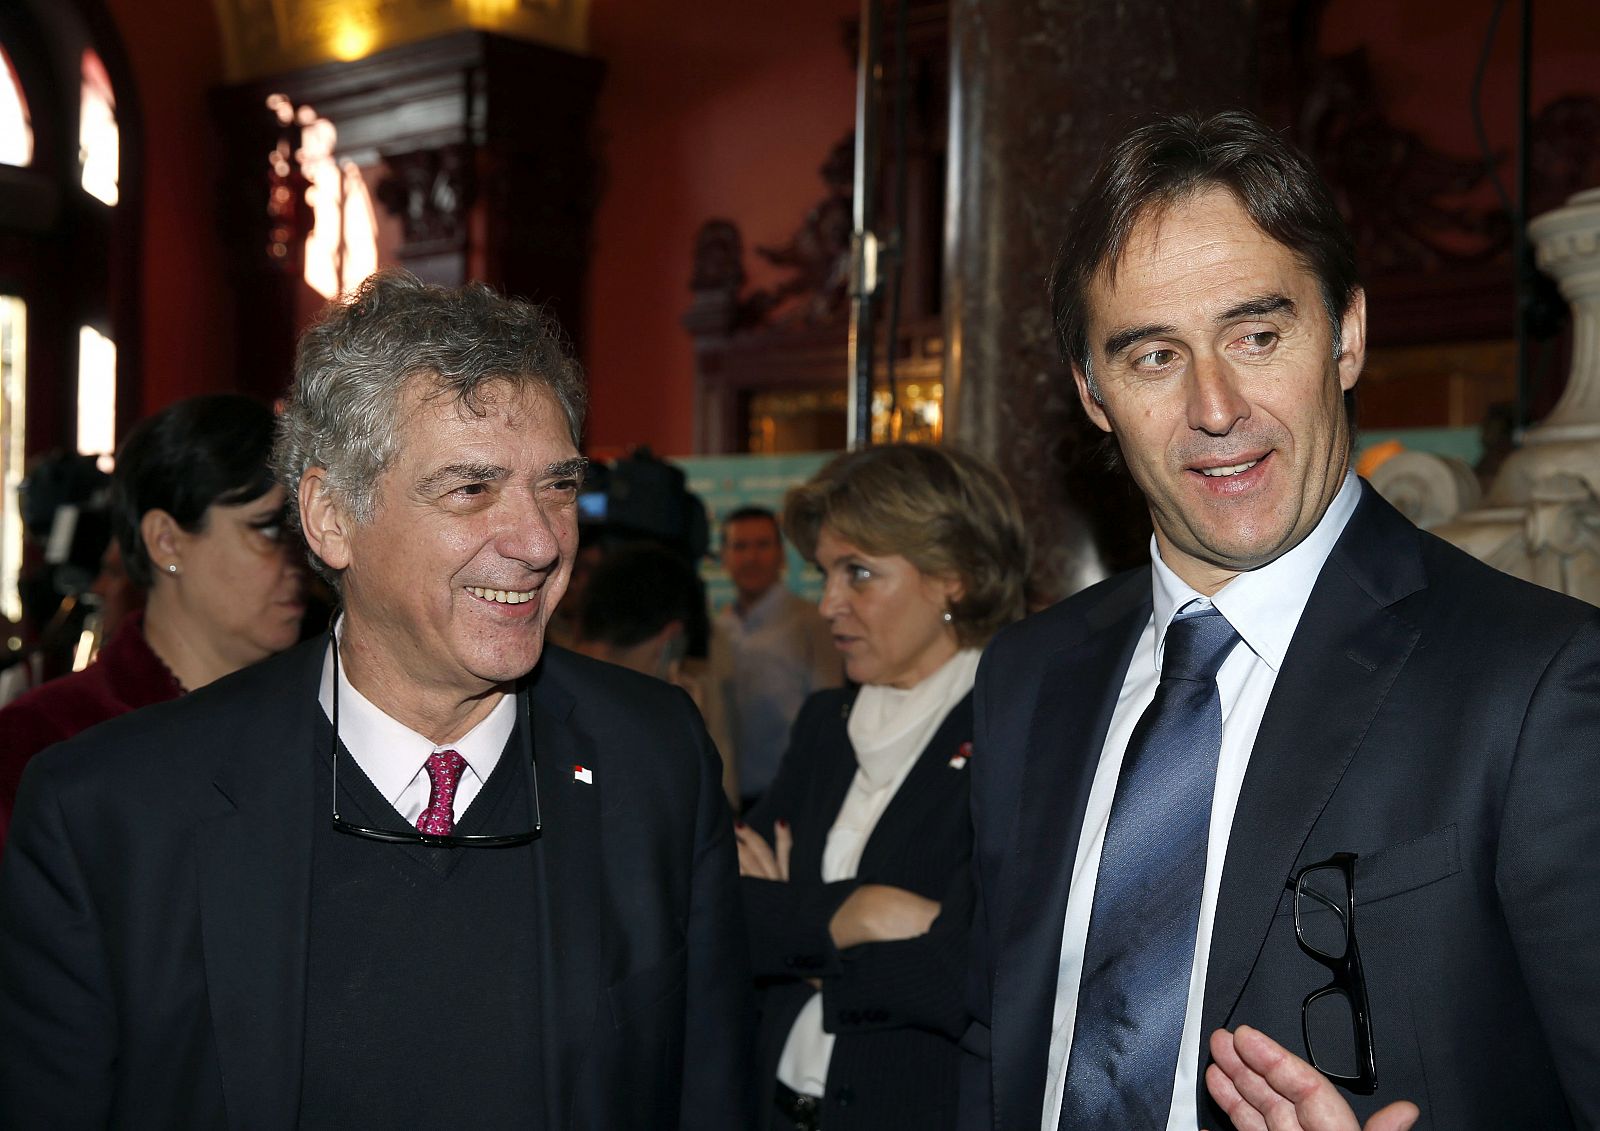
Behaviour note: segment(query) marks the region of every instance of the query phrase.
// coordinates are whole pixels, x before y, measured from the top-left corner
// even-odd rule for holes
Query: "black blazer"
[[[0,873],[0,1108],[6,1128],[291,1128],[296,1124],[303,1046],[312,822],[328,820],[329,797],[314,796],[312,747],[323,646],[319,641],[290,651],[175,702],[123,716],[37,757],[25,776]],[[748,968],[737,907],[736,864],[717,757],[688,698],[662,683],[550,648],[530,679],[543,828],[534,901],[544,929],[541,996],[543,1128],[737,1128],[747,1125]],[[574,763],[592,769],[593,785],[574,780]]]
[[[821,979],[825,1030],[837,1034],[820,1122],[829,1131],[954,1127],[958,1038],[967,1022],[961,991],[971,910],[969,868],[971,848],[967,763],[960,761],[973,732],[970,694],[951,710],[888,805],[864,848],[856,879],[824,884],[820,877],[824,845],[858,767],[845,727],[855,690],[833,689],[813,694],[802,707],[775,782],[748,820],[770,843],[776,819],[788,820],[794,836],[789,883],[742,879],[754,970],[763,983],[758,1050],[757,1099],[770,1111],[779,1055],[797,1014],[815,992],[805,979]],[[894,885],[941,902],[942,912],[928,934],[917,939],[861,945],[840,953],[830,940],[828,922],[844,898],[864,882]]]
[[[1414,527],[1365,485],[1361,501],[1316,582],[1262,720],[1235,814],[1222,877],[1203,1005],[1202,1043],[1215,1028],[1251,1024],[1303,1056],[1301,1002],[1331,978],[1296,946],[1287,879],[1297,868],[1343,851],[1358,853],[1355,918],[1374,1020],[1378,1094],[1349,1098],[1360,1115],[1407,1097],[1423,1109],[1418,1127],[1458,1131],[1600,1125],[1600,611],[1511,578]],[[977,1020],[964,1043],[977,1054],[963,1064],[962,1127],[1033,1131],[1040,1127],[1053,999],[1068,891],[1087,795],[1131,652],[1152,611],[1147,567],[1107,581],[1011,629],[996,639],[977,677],[974,800],[978,902],[969,998]],[[1202,1126],[1219,1131],[1231,1125],[1205,1092],[1203,1043],[1198,1089]]]

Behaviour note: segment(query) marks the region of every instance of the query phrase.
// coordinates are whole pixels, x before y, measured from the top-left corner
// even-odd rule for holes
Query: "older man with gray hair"
[[[0,1107],[8,1127],[739,1127],[746,1123],[742,1068],[748,977],[737,920],[735,859],[716,755],[688,698],[668,685],[544,646],[545,627],[566,586],[574,552],[584,391],[578,367],[541,311],[476,286],[450,290],[386,272],[334,307],[302,339],[275,459],[315,566],[339,590],[341,610],[331,635],[160,708],[128,716],[39,756],[24,781],[0,878]]]

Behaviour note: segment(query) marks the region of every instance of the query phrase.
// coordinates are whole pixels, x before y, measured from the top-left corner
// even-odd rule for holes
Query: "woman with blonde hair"
[[[1015,497],[991,465],[958,449],[891,444],[842,455],[789,495],[784,510],[784,532],[825,578],[820,610],[843,657],[850,687],[819,692],[805,702],[773,787],[737,832],[753,963],[762,986],[758,1085],[768,1127],[784,1131],[954,1127],[967,927],[970,920],[968,774],[973,726],[971,692],[982,646],[997,629],[1023,615],[1028,567],[1027,542]]]

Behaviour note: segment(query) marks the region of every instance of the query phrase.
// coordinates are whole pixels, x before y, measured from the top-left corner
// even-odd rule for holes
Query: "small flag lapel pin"
[[[951,768],[959,770],[965,767],[972,754],[972,743],[968,741],[961,744],[956,755],[950,758],[948,764]]]
[[[593,773],[592,769],[581,765],[573,765],[573,777],[575,781],[591,785],[593,784]]]

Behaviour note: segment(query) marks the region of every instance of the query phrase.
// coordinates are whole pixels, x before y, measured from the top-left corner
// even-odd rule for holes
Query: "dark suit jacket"
[[[0,873],[0,1108],[6,1128],[289,1128],[295,1124],[300,1090],[313,822],[328,820],[331,798],[313,795],[313,737],[323,645],[313,642],[176,701],[119,718],[40,755],[28,768]],[[734,1128],[746,1126],[748,964],[738,915],[735,856],[715,753],[688,698],[662,683],[551,648],[530,679],[543,835],[538,844],[537,914],[544,926],[541,991],[543,1128]],[[574,763],[592,769],[593,785],[574,780]]]
[[[742,881],[756,975],[764,980],[758,1053],[758,1099],[770,1102],[780,1053],[797,1014],[815,992],[803,979],[821,979],[825,1030],[837,1034],[820,1124],[830,1131],[953,1128],[958,1055],[955,1043],[967,1023],[961,992],[971,906],[968,870],[971,846],[967,767],[950,765],[972,736],[971,695],[952,708],[885,810],[864,849],[856,879],[825,884],[820,880],[824,845],[858,767],[845,727],[855,691],[835,688],[815,694],[803,706],[774,784],[748,820],[770,843],[776,819],[788,820],[794,836],[788,884],[748,878]],[[827,926],[840,903],[862,883],[888,883],[942,902],[942,913],[928,934],[913,940],[867,944],[841,952],[834,947]]]
[[[1421,1105],[1421,1129],[1600,1127],[1600,611],[1510,578],[1412,526],[1366,486],[1362,499],[1315,584],[1260,727],[1234,818],[1221,883],[1203,1005],[1202,1040],[1220,1026],[1255,1025],[1303,1057],[1301,1001],[1331,978],[1296,946],[1287,878],[1299,867],[1342,851],[1357,852],[1355,923],[1373,1014],[1379,1094],[1350,1098],[1359,1114],[1401,1097]],[[1087,795],[1132,649],[1152,610],[1147,568],[1106,581],[998,637],[978,677],[974,806],[978,903],[970,997],[977,1021],[964,1043],[979,1054],[963,1064],[963,1128],[1038,1129],[1065,907]],[[1231,1126],[1204,1089],[1202,1044],[1201,1117],[1212,1131]]]

